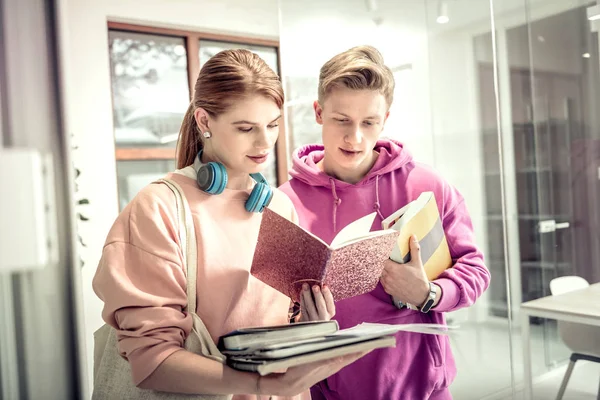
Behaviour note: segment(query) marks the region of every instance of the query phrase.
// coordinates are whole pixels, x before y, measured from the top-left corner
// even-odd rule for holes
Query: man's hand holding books
[[[420,245],[415,235],[410,238],[410,248],[411,260],[403,264],[398,263],[391,260],[387,260],[381,277],[381,282],[383,287],[386,292],[404,303],[419,306],[424,303],[429,292],[429,281],[426,274],[421,257]]]

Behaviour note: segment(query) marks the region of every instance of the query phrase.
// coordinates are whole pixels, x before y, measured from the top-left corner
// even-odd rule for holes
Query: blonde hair
[[[279,76],[256,54],[244,49],[234,49],[232,50],[224,50],[211,57],[203,66],[199,73],[194,89],[194,95],[184,117],[180,130],[177,146],[177,168],[183,168],[193,163],[197,154],[202,148],[201,134],[197,125],[194,115],[197,108],[202,108],[212,117],[216,117],[225,112],[238,100],[253,94],[262,95],[273,100],[281,110],[284,102],[284,94]]]
[[[327,95],[336,87],[344,87],[353,90],[372,90],[380,92],[384,97],[389,107],[392,103],[395,83],[391,69],[384,64],[383,56],[375,47],[364,45],[366,46],[357,46],[338,54],[325,63],[320,70],[318,92],[318,99],[322,106]]]

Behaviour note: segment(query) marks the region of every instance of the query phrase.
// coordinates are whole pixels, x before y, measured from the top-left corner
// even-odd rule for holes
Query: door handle
[[[558,230],[562,229],[566,229],[570,227],[570,223],[568,222],[565,222],[561,223],[556,223],[555,225],[555,229]]]
[[[570,227],[570,223],[568,222],[557,223],[555,220],[545,220],[539,222],[539,232],[542,233],[547,233],[554,232],[557,230],[566,229]]]

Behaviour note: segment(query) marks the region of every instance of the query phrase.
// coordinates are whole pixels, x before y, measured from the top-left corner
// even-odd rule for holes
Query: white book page
[[[400,229],[403,225],[403,224],[409,221],[416,215],[421,211],[421,210],[433,196],[433,192],[424,192],[411,204],[413,204],[402,217],[400,222]]]
[[[432,334],[448,334],[448,330],[453,330],[457,328],[456,326],[450,326],[439,324],[415,323],[417,324],[392,324],[370,323],[362,323],[353,327],[335,332],[331,335],[348,335],[348,334],[364,336],[377,335],[385,335],[394,334],[400,331],[405,331]]]
[[[382,226],[384,229],[388,226],[398,231],[400,231],[404,225],[414,217],[427,203],[431,198],[433,196],[433,192],[423,192],[417,199],[412,201],[390,216],[383,221],[382,222]]]
[[[400,229],[397,226],[397,225],[406,211],[412,203],[413,202],[411,202],[400,209],[382,221],[382,229],[387,229],[392,228],[398,230]]]
[[[371,227],[375,218],[376,213],[374,212],[351,223],[345,227],[336,235],[331,244],[330,247],[334,248],[355,240],[361,238],[374,235],[377,232],[370,232]]]

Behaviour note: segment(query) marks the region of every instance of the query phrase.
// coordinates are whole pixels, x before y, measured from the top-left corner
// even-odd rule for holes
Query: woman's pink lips
[[[253,161],[259,164],[261,164],[267,161],[268,155],[269,154],[264,154],[266,155],[256,156],[246,156],[249,158]]]

